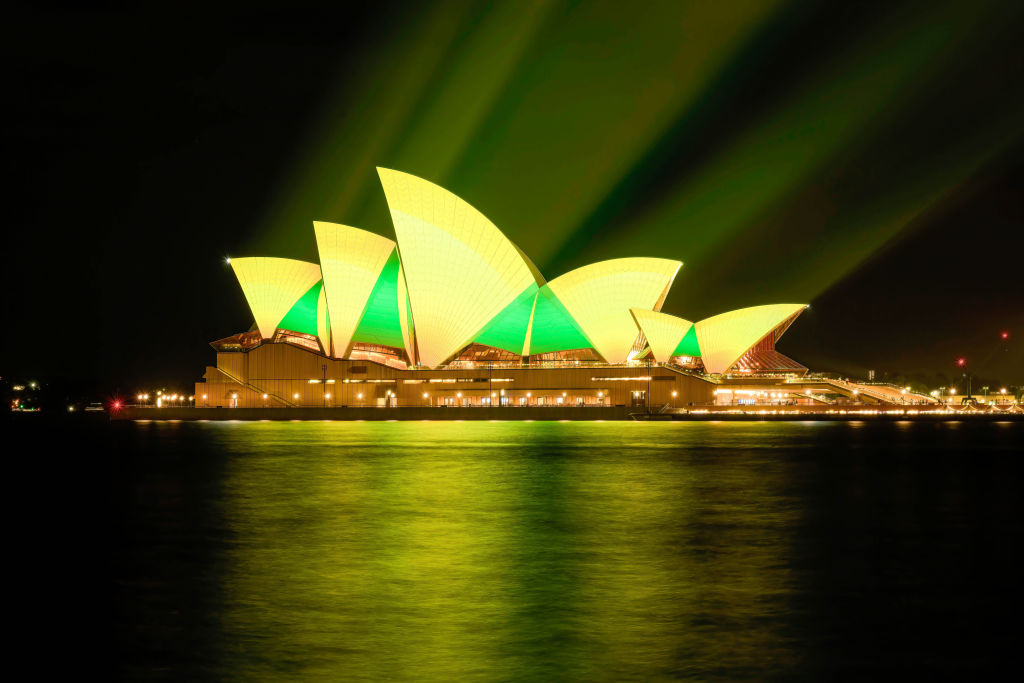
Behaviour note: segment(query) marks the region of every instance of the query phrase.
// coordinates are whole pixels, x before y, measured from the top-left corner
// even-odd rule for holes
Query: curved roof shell
[[[537,284],[532,284],[495,317],[474,337],[473,342],[505,350],[523,356],[528,333],[538,291]]]
[[[298,300],[312,288],[321,278],[320,265],[291,259],[271,257],[246,257],[231,259],[230,264],[241,286],[245,297],[253,314],[262,338],[267,339],[272,338],[280,322]]]
[[[327,307],[326,296],[326,289],[321,286],[317,310],[317,331],[316,333],[320,340],[323,348],[328,355],[331,353],[331,346],[332,338],[330,320]]]
[[[395,229],[412,315],[419,365],[437,367],[475,338],[496,316],[538,282],[516,247],[479,211],[444,188],[412,175],[388,169],[378,168]]]
[[[692,322],[679,317],[657,311],[633,308],[630,312],[638,328],[644,335],[650,347],[654,359],[659,362],[666,362],[673,357],[687,335],[694,328]]]
[[[531,322],[530,334],[525,355],[531,355],[578,349],[593,348],[593,343],[585,334],[563,304],[552,291],[548,283],[541,287],[537,296]]]
[[[366,304],[362,317],[352,336],[352,341],[401,348],[406,348],[401,322],[400,291],[399,283],[401,276],[400,264],[397,251],[392,251],[379,276]]]
[[[315,336],[319,336],[318,321],[319,305],[323,293],[322,280],[320,280],[296,301],[287,313],[277,325],[278,328]]]
[[[728,371],[744,353],[779,327],[788,324],[808,306],[804,304],[778,304],[751,307],[727,312],[695,323],[696,334],[701,352],[701,356],[706,372],[713,374],[718,374]]]
[[[412,326],[412,319],[404,271],[399,261],[399,269],[397,285],[397,293],[399,312],[399,323],[404,347],[411,362],[416,365],[414,333]]]
[[[335,357],[345,357],[353,341],[353,336],[364,317],[371,295],[377,286],[382,273],[395,251],[394,241],[373,233],[350,226],[323,222],[314,222],[314,228],[324,282],[324,289]]]
[[[678,261],[658,258],[622,258],[598,262],[574,270],[550,281],[546,285],[564,307],[597,352],[609,363],[624,363],[638,334],[629,309],[659,310],[682,263]]]

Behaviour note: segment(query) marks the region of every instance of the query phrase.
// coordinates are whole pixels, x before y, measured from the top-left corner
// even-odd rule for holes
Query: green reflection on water
[[[306,679],[545,680],[555,678],[594,680],[732,676],[793,669],[796,655],[781,626],[792,584],[784,560],[799,510],[785,499],[790,469],[776,460],[737,457],[762,439],[763,424],[731,425],[725,431],[708,424],[570,423],[336,423],[209,424],[203,427],[227,456],[221,505],[228,542],[221,563],[220,648],[224,677],[259,681],[294,675]]]

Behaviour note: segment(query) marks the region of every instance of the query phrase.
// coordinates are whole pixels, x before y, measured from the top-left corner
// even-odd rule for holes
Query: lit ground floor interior
[[[335,359],[292,343],[263,343],[247,351],[218,351],[215,366],[208,366],[189,404],[194,409],[217,409],[212,415],[229,415],[219,409],[229,409],[237,419],[286,414],[282,410],[316,411],[317,417],[346,415],[357,420],[384,414],[420,419],[483,409],[507,409],[496,414],[511,419],[560,418],[571,414],[571,419],[597,419],[603,414],[618,420],[640,412],[666,414],[739,409],[789,409],[802,412],[889,407],[936,407],[935,399],[889,385],[857,383],[805,373],[709,375],[672,364],[647,363],[613,364],[561,362],[544,364],[488,363],[443,369],[406,369],[369,356],[358,359]],[[175,407],[160,400],[161,407]]]

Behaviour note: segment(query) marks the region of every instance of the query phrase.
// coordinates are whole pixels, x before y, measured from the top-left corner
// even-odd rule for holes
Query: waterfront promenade
[[[111,413],[111,419],[119,420],[256,421],[323,420],[358,421],[441,420],[470,421],[474,420],[545,421],[570,420],[577,421],[620,420],[669,421],[890,421],[914,420],[935,421],[1024,421],[1024,412],[1019,409],[973,410],[966,408],[931,407],[822,409],[814,406],[789,406],[785,407],[753,406],[742,408],[713,406],[701,408],[675,409],[660,406],[648,412],[644,407],[617,406],[599,407],[584,406],[427,407],[317,407],[233,408],[151,407],[127,406]]]

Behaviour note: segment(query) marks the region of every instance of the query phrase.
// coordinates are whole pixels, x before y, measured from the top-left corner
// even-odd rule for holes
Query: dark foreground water
[[[722,680],[979,677],[1015,660],[1020,636],[1022,568],[1016,558],[1021,536],[1024,423],[427,423],[76,423],[45,437],[99,447],[92,463],[74,467],[90,490],[70,498],[83,507],[63,522],[74,531],[66,558],[75,591],[94,591],[90,599],[71,602],[85,614],[67,615],[73,631],[90,630],[115,678],[180,680]],[[42,621],[64,619],[59,604]]]

